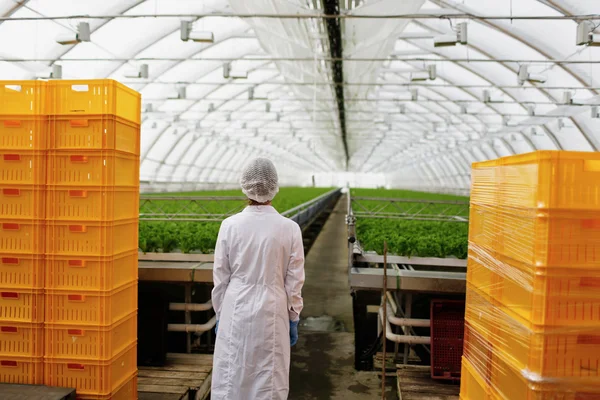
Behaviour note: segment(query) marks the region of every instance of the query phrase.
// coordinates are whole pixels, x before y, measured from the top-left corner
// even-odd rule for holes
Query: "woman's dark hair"
[[[253,206],[267,205],[269,202],[260,203],[254,200],[248,198],[247,201],[248,201],[248,205]]]

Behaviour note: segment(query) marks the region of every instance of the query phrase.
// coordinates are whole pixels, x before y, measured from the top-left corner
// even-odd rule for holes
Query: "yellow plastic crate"
[[[516,369],[505,360],[500,352],[495,352],[493,362],[494,366],[491,371],[491,392],[493,400],[587,400],[600,399],[600,381],[598,380],[581,383],[569,379],[559,380],[544,380],[540,381],[528,379],[522,372]]]
[[[137,310],[137,301],[138,289],[137,282],[135,282],[109,292],[102,292],[63,290],[46,290],[46,308],[45,323],[50,324],[71,324],[81,326],[107,326],[115,323]]]
[[[44,297],[43,290],[35,289],[0,288],[0,322],[4,322],[8,321],[11,323],[16,322],[39,323],[44,322]]]
[[[0,219],[0,253],[36,254],[43,254],[45,250],[45,225],[43,221],[39,220]]]
[[[121,187],[134,187],[139,186],[139,171],[140,165],[139,156],[113,151],[58,151],[48,151],[48,164],[47,185],[82,186],[92,186]]]
[[[6,150],[45,150],[47,146],[48,132],[48,116],[23,116],[19,115],[13,116],[0,114],[0,148]]]
[[[46,182],[46,153],[42,151],[18,150],[6,150],[2,149],[0,152],[0,184],[5,185],[44,185]]]
[[[136,373],[126,381],[121,387],[117,389],[112,393],[105,395],[88,395],[84,394],[78,397],[78,400],[138,400],[138,387],[137,389],[138,380],[137,373]]]
[[[76,388],[78,396],[103,396],[113,393],[131,379],[137,370],[137,344],[133,344],[119,355],[108,361],[96,360],[88,360],[44,357],[45,363],[44,384],[49,386],[68,387]]]
[[[43,357],[29,357],[7,356],[0,355],[0,382],[11,384],[31,384],[38,385],[43,384],[44,372]]]
[[[137,219],[139,215],[139,187],[85,187],[85,188],[74,186],[67,187],[63,186],[47,186],[47,210],[46,217],[50,220],[90,221],[109,222],[127,219]]]
[[[38,116],[47,114],[46,104],[47,82],[41,81],[31,80],[29,81],[0,81],[0,115],[19,115]]]
[[[44,185],[0,185],[0,218],[23,219],[41,219],[45,218],[46,191]]]
[[[112,222],[85,222],[47,221],[47,256],[59,255],[80,257],[85,256],[111,256],[138,249],[138,219]]]
[[[596,268],[600,262],[600,213],[591,211],[570,211],[552,210],[546,211],[473,206],[471,214],[469,238],[470,243],[498,253],[522,263],[543,267],[563,267]]]
[[[470,246],[467,273],[467,281],[473,287],[494,299],[524,320],[535,325],[573,327],[600,327],[600,269],[552,268],[537,267],[515,261],[476,246]]]
[[[493,365],[493,361],[488,361],[490,356],[500,352],[515,369],[528,372],[532,377],[537,376],[548,378],[567,378],[582,381],[596,380],[600,382],[600,328],[596,327],[548,327],[533,325],[520,318],[509,309],[469,287],[467,295],[467,307],[465,318],[470,331],[468,337],[469,344],[465,344],[465,355],[470,355],[468,359],[479,361],[478,365]]]
[[[480,375],[471,363],[464,357],[462,357],[461,379],[460,398],[466,400],[486,400],[490,399],[491,393],[491,389],[488,383],[486,383],[484,378],[480,376]]]
[[[600,207],[600,154],[595,152],[547,151],[536,152],[506,157],[490,162],[473,164],[471,199],[474,203],[522,208],[543,209],[564,209],[595,210]]]
[[[71,290],[104,291],[113,290],[124,285],[137,281],[138,277],[138,253],[136,249],[128,252],[113,256],[99,257],[69,256],[58,256],[48,255],[46,260],[45,289]]]
[[[112,115],[83,115],[76,118],[68,116],[54,116],[49,119],[49,149],[58,150],[116,150],[136,155],[140,155],[140,125]]]
[[[110,360],[137,341],[137,313],[133,313],[110,326],[98,326],[46,324],[45,341],[45,357],[56,358]]]
[[[116,81],[107,79],[100,80],[56,80],[48,82],[48,114],[53,115],[61,115],[75,117],[93,114],[112,114],[138,124],[141,120],[141,94]]]
[[[14,254],[0,253],[0,287],[26,289],[44,289],[44,284],[45,260],[43,255],[23,254]]]
[[[0,357],[13,356],[35,357],[39,358],[44,356],[44,326],[40,323],[28,323],[5,321],[0,321]]]

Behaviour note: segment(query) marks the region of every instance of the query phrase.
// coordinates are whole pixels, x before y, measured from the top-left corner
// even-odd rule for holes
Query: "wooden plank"
[[[161,367],[141,367],[140,370],[157,371],[176,371],[189,372],[208,373],[212,371],[212,366],[192,365],[186,365],[178,364],[176,365],[168,365]]]
[[[397,372],[397,381],[398,395],[400,400],[459,400],[460,385],[457,383],[446,381],[433,380],[430,376],[430,367],[405,365],[400,365]]]
[[[203,378],[189,379],[167,378],[143,377],[138,379],[138,384],[147,385],[151,386],[154,385],[159,385],[173,387],[184,387],[187,389],[192,388],[196,388],[201,386],[204,380]]]
[[[195,400],[207,400],[210,394],[212,378],[212,373],[207,376],[207,377],[204,381],[201,387],[197,391]]]
[[[205,373],[192,372],[184,371],[180,372],[176,371],[152,370],[139,370],[138,376],[146,378],[163,378],[186,379],[191,379],[189,380],[199,379],[199,377],[205,378],[209,374]]]
[[[138,381],[138,392],[162,393],[171,394],[176,394],[183,395],[189,391],[189,387],[176,387],[160,385],[152,385],[140,384]]]
[[[138,392],[138,400],[182,400],[182,397],[185,397],[186,395],[175,394],[157,393],[142,392]]]
[[[212,366],[213,362],[213,355],[209,354],[193,354],[171,353],[167,353],[167,364],[176,364],[197,365]]]

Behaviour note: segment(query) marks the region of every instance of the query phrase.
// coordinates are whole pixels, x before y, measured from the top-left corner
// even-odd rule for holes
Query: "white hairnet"
[[[248,163],[243,170],[241,180],[241,187],[244,194],[250,199],[260,203],[264,203],[272,200],[279,191],[278,182],[278,177],[276,169],[274,165],[269,159],[263,158],[256,158]]]

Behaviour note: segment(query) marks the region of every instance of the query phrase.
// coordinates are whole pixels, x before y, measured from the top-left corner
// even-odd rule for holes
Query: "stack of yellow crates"
[[[114,81],[95,80],[91,81],[52,81],[48,83],[49,138],[47,164],[47,207],[45,297],[45,361],[44,384],[51,386],[76,387],[79,399],[135,399],[137,368],[137,264],[139,197],[139,164],[141,99],[138,93]]]
[[[13,383],[42,384],[43,380],[44,263],[45,193],[47,120],[45,106],[46,87],[43,82],[27,81],[0,81],[0,382]]]
[[[108,80],[87,81],[15,82],[0,82],[0,262],[0,382],[41,384],[77,388],[78,399],[137,399],[137,252],[139,192],[140,94],[114,81]]]
[[[575,400],[600,399],[600,153],[541,151],[473,164],[467,283],[466,321],[461,388],[461,400],[503,399],[508,400]]]

